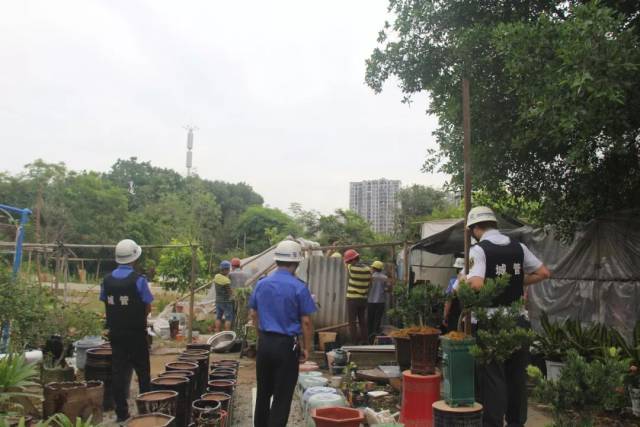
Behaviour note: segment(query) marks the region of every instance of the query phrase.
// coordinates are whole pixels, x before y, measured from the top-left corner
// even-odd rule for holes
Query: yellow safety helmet
[[[378,260],[377,260],[372,263],[371,267],[378,270],[383,270],[384,268],[384,263]]]

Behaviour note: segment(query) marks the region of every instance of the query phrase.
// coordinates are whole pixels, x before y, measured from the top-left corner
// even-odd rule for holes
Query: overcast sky
[[[70,169],[106,171],[119,158],[133,157],[185,173],[186,124],[195,124],[199,129],[195,135],[194,168],[205,178],[248,183],[265,198],[267,205],[287,209],[291,201],[326,213],[348,205],[348,182],[383,177],[438,187],[447,179],[442,175],[427,175],[419,172],[427,148],[436,146],[431,134],[437,121],[425,114],[427,94],[418,95],[411,107],[401,103],[402,94],[392,83],[378,96],[364,84],[365,60],[376,45],[377,34],[387,17],[387,0],[195,1],[165,1],[19,0],[0,3],[0,169],[14,173],[37,157],[49,162],[64,161]]]

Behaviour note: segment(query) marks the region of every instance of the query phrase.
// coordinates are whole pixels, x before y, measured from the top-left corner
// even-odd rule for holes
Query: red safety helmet
[[[345,263],[349,263],[359,258],[361,256],[360,255],[357,251],[352,249],[349,249],[344,253],[343,258]]]
[[[241,265],[241,261],[240,259],[236,257],[231,260],[231,263],[232,267],[240,267]]]

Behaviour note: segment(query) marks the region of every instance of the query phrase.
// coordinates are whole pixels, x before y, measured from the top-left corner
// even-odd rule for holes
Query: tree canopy
[[[0,199],[2,203],[33,209],[34,215],[27,227],[27,241],[82,243],[114,243],[126,236],[134,239],[140,244],[163,244],[175,239],[199,243],[206,252],[214,250],[224,253],[236,249],[235,230],[238,218],[251,206],[263,204],[263,199],[246,184],[206,180],[196,176],[185,178],[173,170],[155,167],[148,162],[140,162],[135,157],[127,160],[118,159],[107,173],[70,171],[62,163],[47,163],[39,159],[25,166],[24,172],[16,175],[0,174]],[[261,250],[269,246],[267,242],[264,247],[252,248]],[[14,238],[8,235],[1,238]]]
[[[444,208],[447,204],[444,192],[432,188],[419,185],[413,185],[409,187],[402,188],[398,194],[399,206],[395,215],[395,232],[398,237],[404,240],[418,241],[420,237],[420,228],[419,223],[423,222],[432,214],[434,210]]]
[[[471,87],[472,152],[473,184],[496,199],[506,195],[520,201],[538,203],[534,218],[537,222],[557,225],[570,229],[576,222],[588,220],[613,210],[635,207],[640,193],[640,90],[639,7],[637,1],[588,1],[549,2],[544,0],[467,2],[463,1],[390,0],[389,9],[395,16],[393,22],[385,24],[378,38],[379,44],[367,62],[366,83],[378,93],[391,76],[397,77],[407,100],[415,93],[426,91],[430,94],[429,113],[438,116],[439,124],[435,134],[440,150],[428,152],[424,171],[439,169],[452,175],[451,186],[461,188],[463,175],[461,112],[461,80],[468,77]]]

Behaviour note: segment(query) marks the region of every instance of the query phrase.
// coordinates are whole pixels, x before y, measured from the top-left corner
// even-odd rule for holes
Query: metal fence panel
[[[342,259],[338,258],[321,256],[309,256],[301,265],[297,273],[299,277],[308,283],[311,293],[316,296],[319,306],[318,310],[314,316],[314,327],[319,328],[340,324],[347,321],[346,308],[346,271]]]

